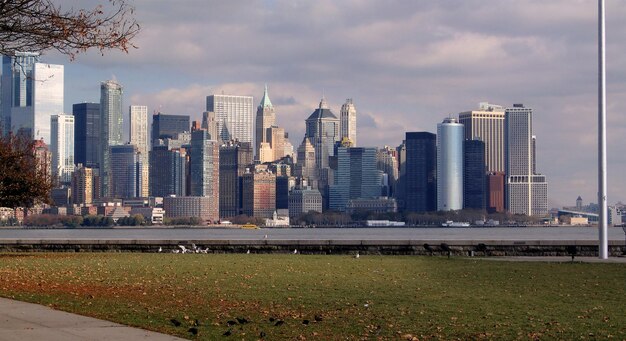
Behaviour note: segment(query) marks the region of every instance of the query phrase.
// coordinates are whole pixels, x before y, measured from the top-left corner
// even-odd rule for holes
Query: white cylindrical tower
[[[442,123],[438,124],[437,129],[437,209],[441,211],[460,210],[463,208],[463,150],[464,126],[458,122],[455,118],[446,118]]]

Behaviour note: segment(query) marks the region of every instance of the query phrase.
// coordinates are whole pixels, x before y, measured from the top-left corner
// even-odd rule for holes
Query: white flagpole
[[[608,240],[607,235],[608,226],[607,215],[608,211],[607,202],[607,173],[606,150],[606,79],[605,56],[605,4],[604,0],[598,0],[598,9],[599,13],[598,24],[598,57],[599,61],[598,98],[598,151],[599,155],[598,160],[598,190],[599,218],[598,226],[599,230],[599,259],[608,259]]]

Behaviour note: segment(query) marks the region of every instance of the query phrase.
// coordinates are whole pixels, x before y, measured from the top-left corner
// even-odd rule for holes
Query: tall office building
[[[59,184],[68,185],[71,183],[72,175],[74,168],[74,142],[75,121],[73,115],[65,114],[60,114],[51,116],[51,138],[50,149],[52,156],[52,171],[53,179],[59,180]]]
[[[428,132],[407,132],[405,142],[406,155],[404,180],[405,194],[405,211],[419,213],[433,211],[437,210],[437,190],[436,167],[437,161],[436,148],[436,135]]]
[[[242,199],[242,213],[251,217],[266,218],[271,218],[276,209],[276,175],[266,171],[252,170],[241,177]]]
[[[219,142],[218,133],[218,127],[216,117],[214,112],[209,112],[205,111],[204,113],[203,111],[203,118],[201,126],[201,128],[207,130],[209,133],[212,140],[218,140]]]
[[[185,115],[171,115],[159,113],[153,115],[152,128],[152,146],[159,145],[158,140],[161,139],[173,139],[177,138],[177,135],[181,133],[190,131],[190,117]]]
[[[37,141],[43,139],[45,143],[51,143],[51,137],[50,124],[52,115],[63,113],[64,99],[64,66],[39,62],[39,53],[29,52],[16,52],[16,57],[3,56],[3,65],[1,81],[2,97],[2,115],[0,122],[5,134],[10,131],[26,133]]]
[[[332,113],[327,104],[325,98],[322,98],[318,107],[306,120],[306,135],[310,140],[315,149],[316,165],[318,169],[329,168],[329,157],[334,156],[334,147],[336,142],[340,141],[339,128],[339,119]]]
[[[100,134],[100,103],[79,103],[73,105],[73,112],[75,124],[74,154],[75,164],[81,164],[88,168],[98,168],[99,162]]]
[[[123,93],[122,86],[113,80],[109,80],[101,83],[100,111],[100,146],[99,150],[100,154],[99,162],[100,170],[101,193],[102,197],[108,197],[113,195],[111,184],[112,179],[111,166],[111,146],[123,145],[122,134],[122,126],[123,122],[122,107],[122,97]]]
[[[504,172],[490,172],[487,176],[487,213],[501,213],[505,212],[505,176]]]
[[[334,184],[329,187],[329,209],[340,211],[345,211],[348,201],[352,199],[369,199],[378,198],[381,193],[381,182],[382,172],[377,169],[377,149],[373,147],[364,148],[348,147],[337,147],[337,162],[338,164],[334,179]]]
[[[357,125],[356,109],[353,103],[353,99],[347,99],[345,103],[342,106],[340,112],[340,126],[341,130],[340,139],[348,138],[352,144],[353,148],[357,146],[357,134],[356,123]]]
[[[149,147],[148,124],[148,111],[147,106],[133,105],[129,107],[130,133],[129,135],[130,139],[130,144],[136,146],[142,166],[141,173],[142,171],[142,180],[141,187],[139,190],[141,197],[149,197]]]
[[[170,149],[166,146],[155,146],[149,153],[149,160],[150,164],[149,175],[150,196],[161,197],[166,197],[171,195],[182,196],[186,196],[186,186],[187,150],[184,148],[178,148]]]
[[[132,145],[115,145],[110,147],[110,175],[113,180],[110,186],[110,192],[109,196],[113,198],[133,198],[139,196],[139,186],[141,174],[140,170],[141,164],[136,147]]]
[[[398,162],[396,157],[397,153],[396,149],[388,146],[384,146],[384,148],[378,150],[377,155],[377,168],[382,172],[384,176],[383,191],[381,194],[384,196],[393,196],[395,191],[396,183],[398,179],[399,175],[399,171]]]
[[[485,144],[485,159],[488,172],[504,172],[504,147],[505,143],[504,136],[504,130],[505,112],[504,107],[483,102],[479,104],[479,109],[465,112],[459,114],[459,122],[464,125],[464,140],[482,140]]]
[[[244,142],[254,143],[253,137],[254,131],[253,96],[220,95],[215,94],[206,97],[206,111],[215,113],[219,138],[214,138],[218,141],[227,141],[234,140]]]
[[[514,104],[512,108],[506,108],[505,127],[505,151],[506,191],[505,204],[510,213],[537,216],[546,215],[548,211],[547,198],[548,184],[544,175],[533,173],[534,154],[533,156],[532,109],[525,107],[521,104]]]
[[[261,160],[260,150],[261,152],[261,143],[270,143],[270,137],[267,129],[275,125],[276,117],[274,108],[270,100],[268,93],[267,85],[266,84],[263,97],[257,108],[255,128],[255,146],[256,160]]]
[[[219,145],[217,141],[211,140],[208,131],[204,130],[197,130],[192,132],[190,166],[190,192],[191,196],[206,197],[211,197],[210,216],[219,218]]]
[[[446,118],[437,127],[437,211],[461,210],[463,207],[463,125],[453,118]]]
[[[279,160],[285,156],[285,136],[286,134],[284,128],[274,126],[267,128],[266,132],[270,146],[272,152],[270,161],[274,161]]]
[[[396,184],[393,195],[397,202],[400,210],[404,210],[405,206],[406,196],[406,142],[404,139],[402,143],[396,149],[396,155],[398,167],[398,178]]]
[[[468,209],[485,210],[487,201],[486,197],[487,183],[485,156],[485,143],[480,140],[465,140],[463,150],[463,208]]]
[[[220,147],[219,157],[220,161],[219,166],[219,203],[220,217],[227,218],[241,214],[241,190],[240,178],[246,172],[246,168],[251,167],[253,160],[253,152],[251,143],[228,141]]]
[[[302,142],[297,150],[297,162],[295,166],[294,172],[295,176],[299,177],[302,179],[306,179],[309,184],[315,189],[317,188],[318,172],[316,162],[316,152],[314,147],[309,138],[305,136]]]

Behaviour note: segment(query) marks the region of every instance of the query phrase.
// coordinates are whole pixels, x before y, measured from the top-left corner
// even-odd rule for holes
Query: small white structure
[[[276,211],[274,211],[272,219],[266,219],[265,222],[265,226],[268,227],[289,227],[290,221],[289,217],[287,216],[283,216],[279,217]]]

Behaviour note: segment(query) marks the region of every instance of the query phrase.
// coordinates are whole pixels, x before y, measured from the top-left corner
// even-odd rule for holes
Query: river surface
[[[519,241],[564,240],[598,240],[598,229],[594,227],[530,227],[466,228],[435,228],[281,228],[249,230],[229,228],[127,228],[73,229],[18,229],[0,228],[0,240],[75,240],[259,240],[263,239],[276,240],[430,240],[496,240]],[[620,227],[612,227],[608,229],[608,240],[624,241],[624,230]]]

